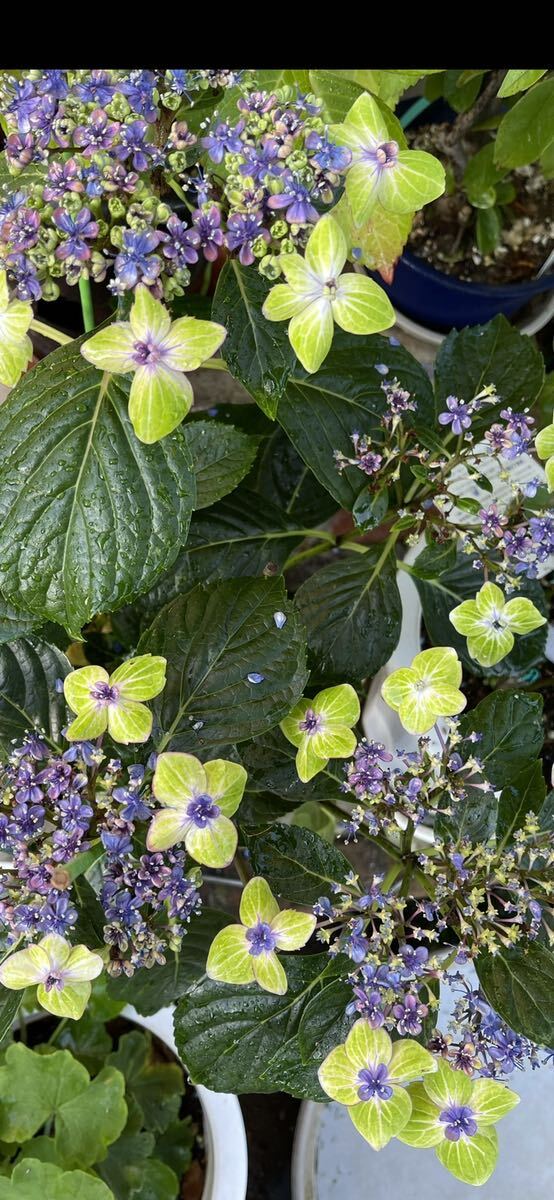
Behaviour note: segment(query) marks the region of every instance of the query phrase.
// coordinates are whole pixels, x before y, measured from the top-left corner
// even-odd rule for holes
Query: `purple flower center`
[[[312,708],[308,708],[304,718],[299,724],[299,729],[310,734],[316,733],[321,726],[322,720],[320,715],[316,714]]]
[[[57,990],[63,990],[63,979],[60,973],[50,972],[44,981],[44,986],[46,991],[49,992],[54,988]]]
[[[275,949],[276,943],[276,936],[273,932],[269,924],[259,921],[256,925],[246,930],[246,938],[249,943],[249,953],[253,956],[258,956],[264,953],[270,953]]]
[[[357,1077],[360,1085],[358,1088],[358,1095],[361,1101],[369,1101],[375,1097],[383,1101],[389,1100],[393,1094],[393,1089],[387,1083],[388,1075],[388,1071],[385,1063],[379,1063],[360,1070]]]
[[[451,1105],[441,1111],[439,1120],[445,1124],[445,1137],[451,1141],[458,1141],[461,1136],[468,1137],[474,1136],[478,1131],[478,1127],[474,1117],[473,1109],[465,1105]]]
[[[396,163],[398,156],[399,148],[396,141],[390,141],[381,144],[375,152],[375,158],[380,167],[388,167],[392,166]]]
[[[155,367],[159,361],[163,358],[164,352],[161,346],[151,342],[135,342],[133,357],[139,366],[146,365]]]
[[[210,822],[215,820],[220,814],[220,808],[209,794],[201,793],[193,798],[187,806],[187,814],[198,828],[205,828]]]
[[[117,704],[119,697],[119,689],[110,685],[109,683],[99,682],[91,689],[91,697],[101,706],[107,706],[113,704]]]

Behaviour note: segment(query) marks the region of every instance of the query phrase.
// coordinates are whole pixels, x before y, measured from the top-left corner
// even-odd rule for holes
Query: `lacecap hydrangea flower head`
[[[468,654],[483,666],[493,666],[510,653],[514,645],[514,633],[525,636],[547,622],[529,598],[517,597],[506,601],[504,594],[497,585],[487,581],[473,599],[465,601],[450,611],[449,618],[456,631],[467,636]]]
[[[307,782],[325,768],[330,758],[350,758],[354,752],[357,742],[356,736],[352,729],[360,717],[360,704],[354,688],[347,683],[323,690],[312,699],[302,697],[279,726],[287,740],[297,747],[296,766],[299,779],[303,782]]]

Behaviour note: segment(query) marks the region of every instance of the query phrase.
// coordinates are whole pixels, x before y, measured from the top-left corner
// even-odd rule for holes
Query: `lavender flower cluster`
[[[536,1044],[511,1029],[492,1008],[479,988],[473,988],[461,972],[445,972],[445,980],[460,997],[455,1003],[448,1034],[436,1029],[429,1043],[429,1049],[450,1061],[452,1066],[470,1075],[492,1078],[507,1078],[517,1069],[523,1070],[528,1064],[534,1069],[554,1060],[554,1051],[548,1049],[542,1057]]]
[[[56,299],[61,277],[72,285],[87,277],[99,283],[110,273],[109,289],[118,297],[143,282],[158,299],[181,295],[190,282],[190,267],[199,261],[213,262],[224,248],[247,266],[257,259],[260,271],[271,279],[280,274],[278,255],[303,245],[322,206],[332,203],[351,152],[329,142],[316,100],[291,88],[270,94],[253,90],[249,75],[225,71],[187,71],[48,70],[0,76],[0,109],[7,123],[6,158],[15,183],[0,196],[0,267],[7,270],[20,300]],[[240,92],[235,116],[204,122],[201,137],[190,131],[185,118],[199,90],[232,88]]]
[[[200,910],[199,870],[188,870],[185,853],[179,850],[150,854],[139,851],[144,839],[144,825],[151,817],[151,798],[144,765],[130,766],[125,774],[120,760],[107,760],[98,746],[88,742],[75,743],[65,751],[53,750],[42,735],[32,732],[16,745],[0,774],[0,847],[6,858],[0,870],[0,916],[8,945],[49,933],[65,935],[75,927],[79,915],[78,897],[72,884],[76,857],[87,850],[98,851],[94,878],[105,917],[104,938],[111,951],[108,972],[132,974],[136,968],[165,961],[165,950],[179,947],[190,917]]]

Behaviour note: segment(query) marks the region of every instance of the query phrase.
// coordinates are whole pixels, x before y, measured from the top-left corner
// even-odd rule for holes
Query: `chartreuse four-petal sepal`
[[[6,988],[18,991],[37,984],[37,998],[42,1007],[56,1016],[78,1019],[82,1016],[91,993],[91,981],[99,976],[103,969],[103,960],[99,955],[91,952],[83,945],[72,946],[62,937],[56,934],[49,934],[41,942],[14,953],[0,965],[0,982]]]
[[[243,796],[247,773],[241,764],[219,759],[202,764],[192,755],[176,752],[161,753],[157,760],[152,787],[154,795],[163,807],[153,816],[147,836],[147,848],[152,851],[163,851],[182,841],[189,855],[203,865],[213,868],[223,868],[232,861],[237,845],[237,831],[230,818],[236,811]]]
[[[510,653],[514,645],[514,633],[524,636],[546,623],[546,619],[528,598],[516,597],[507,601],[501,589],[491,582],[486,582],[473,600],[464,601],[450,612],[449,618],[457,632],[467,637],[468,654],[483,666],[488,667],[495,665]]]
[[[413,660],[410,667],[397,669],[385,681],[381,690],[383,698],[390,707],[396,711],[403,726],[411,734],[425,734],[439,717],[451,716],[460,713],[466,705],[466,699],[459,688],[462,678],[462,668],[455,650],[451,647],[437,647],[420,652]]]
[[[281,255],[279,262],[287,282],[272,288],[261,310],[268,320],[277,321],[289,320],[288,336],[295,353],[306,370],[311,373],[318,370],[331,348],[335,321],[344,331],[359,335],[375,333],[391,326],[394,322],[394,311],[384,291],[373,281],[359,273],[342,273],[347,257],[348,246],[341,228],[331,214],[326,214],[315,226],[306,245],[304,258],[296,253]]]
[[[346,1106],[353,1124],[374,1149],[380,1150],[405,1127],[410,1118],[412,1107],[406,1083],[436,1070],[436,1061],[429,1051],[410,1039],[404,1039],[393,1044],[385,1030],[373,1028],[365,1017],[355,1022],[344,1043],[332,1050],[321,1065],[318,1074],[321,1087],[334,1100]]]
[[[137,287],[128,322],[115,322],[92,336],[80,347],[83,356],[101,370],[117,374],[133,373],[129,402],[129,414],[137,439],[150,445],[173,431],[187,414],[193,402],[192,386],[184,372],[196,370],[218,350],[226,336],[224,326],[185,315],[173,322],[166,307],[153,297],[146,286],[142,284]]]
[[[331,136],[336,143],[351,150],[352,160],[345,177],[345,189],[355,223],[359,227],[367,221],[378,202],[388,213],[400,215],[414,212],[442,194],[445,188],[445,172],[439,161],[427,152],[404,149],[390,136],[380,108],[374,98],[365,92],[354,103],[341,125],[331,126]]]
[[[286,973],[276,951],[294,951],[304,946],[315,929],[316,919],[312,914],[286,909],[281,911],[266,881],[261,877],[253,877],[242,891],[239,913],[241,924],[232,924],[219,932],[210,946],[206,968],[207,976],[215,981],[244,986],[255,981],[262,989],[277,995],[284,995],[288,988]]]
[[[32,357],[33,349],[31,341],[27,334],[33,318],[33,310],[30,303],[18,300],[10,300],[6,272],[0,270],[0,383],[8,387],[15,386]]]
[[[349,758],[355,751],[357,740],[352,728],[359,720],[360,708],[358,697],[353,687],[347,683],[320,691],[314,699],[302,698],[281,723],[280,727],[285,736],[297,749],[296,766],[299,779],[303,782],[307,782],[324,769],[331,758]]]
[[[152,730],[153,715],[142,701],[152,699],[161,692],[165,684],[166,658],[145,654],[126,661],[110,675],[101,666],[89,666],[76,670],[64,679],[64,693],[68,706],[77,716],[67,729],[66,736],[71,741],[95,738],[107,731],[114,741],[126,744],[146,742]]]
[[[435,1075],[427,1077],[409,1088],[412,1110],[409,1121],[397,1136],[408,1145],[421,1148],[435,1147],[438,1159],[453,1175],[464,1183],[476,1186],[482,1186],[493,1172],[498,1154],[497,1131],[492,1127],[519,1102],[519,1096],[496,1080],[481,1078],[474,1083],[467,1075],[440,1061]]]
[[[548,489],[550,492],[554,491],[554,422],[540,430],[535,439],[535,449],[538,456],[541,460],[546,460],[545,465],[545,470]]]

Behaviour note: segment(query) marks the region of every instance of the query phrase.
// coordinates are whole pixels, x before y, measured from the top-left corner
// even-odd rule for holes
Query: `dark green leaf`
[[[538,813],[544,803],[546,794],[546,786],[543,775],[542,764],[538,761],[527,767],[502,789],[498,807],[497,830],[497,840],[504,845],[512,843],[514,833],[522,827],[529,812]]]
[[[59,739],[62,728],[66,721],[66,709],[64,697],[55,691],[56,680],[65,678],[72,668],[66,657],[56,648],[31,635],[0,647],[0,745],[7,753],[12,739],[21,737],[24,732],[35,726],[41,727],[55,742]]]
[[[338,965],[326,953],[314,955],[282,955],[288,979],[288,992],[280,997],[261,990],[255,984],[239,987],[206,980],[181,999],[175,1012],[175,1033],[178,1051],[187,1067],[192,1081],[219,1090],[240,1093],[285,1091],[294,1096],[322,1100],[326,1097],[318,1083],[316,1063],[302,1064],[297,1037],[302,1015],[308,1003],[337,973]]]
[[[541,830],[554,832],[554,789],[546,797],[539,814],[539,823]]]
[[[125,1133],[110,1148],[106,1157],[97,1167],[99,1173],[117,1200],[135,1200],[139,1192],[146,1167],[146,1162],[154,1150],[155,1141],[153,1133],[137,1132],[132,1134]]]
[[[310,76],[311,90],[323,101],[325,117],[329,122],[336,123],[343,122],[348,112],[357,99],[364,94],[364,88],[352,81],[341,77],[338,72],[330,70],[310,70]]]
[[[252,867],[256,875],[263,875],[274,894],[293,903],[311,905],[322,895],[328,895],[333,884],[343,883],[351,868],[350,863],[341,852],[314,832],[291,825],[278,825],[268,833],[253,837],[249,843]]]
[[[145,1163],[141,1175],[140,1189],[132,1193],[132,1200],[175,1200],[180,1181],[174,1171],[166,1164],[156,1158],[150,1158]]]
[[[31,632],[42,623],[38,616],[27,613],[11,604],[0,593],[0,643],[11,642]]]
[[[266,498],[300,526],[318,526],[336,511],[337,505],[306,465],[282,429],[278,428],[268,441],[259,462],[256,474],[255,489],[258,494]]]
[[[396,579],[396,561],[393,554],[376,570],[383,548],[376,546],[362,554],[354,553],[341,557],[312,574],[298,590],[295,598],[307,635],[310,660],[317,679],[329,683],[361,679],[376,673],[392,654],[400,634],[402,607]]]
[[[426,546],[416,559],[411,572],[422,579],[434,579],[453,568],[456,562],[456,543],[454,539],[443,543],[435,542]]]
[[[237,260],[228,260],[219,277],[212,308],[212,319],[223,324],[227,330],[227,336],[222,348],[222,354],[232,375],[239,380],[267,415],[274,418],[285,385],[296,359],[287,337],[286,324],[267,321],[261,310],[271,285],[266,282],[256,269],[243,268]]]
[[[231,919],[227,914],[204,908],[199,916],[193,918],[187,929],[182,948],[178,954],[168,953],[165,965],[157,965],[154,971],[144,968],[137,971],[131,979],[122,976],[109,980],[108,993],[117,999],[132,1003],[141,1015],[152,1015],[162,1007],[179,999],[204,973],[208,950],[215,936]]]
[[[80,875],[72,881],[72,898],[78,910],[78,918],[74,930],[74,940],[78,943],[84,943],[90,950],[95,950],[105,946],[103,931],[107,922],[105,914],[93,888],[84,875]]]
[[[346,1015],[346,1007],[352,999],[352,986],[344,979],[336,979],[329,983],[311,999],[304,1009],[298,1030],[298,1043],[303,1064],[315,1062],[319,1065],[334,1047],[344,1042],[354,1019]],[[349,972],[349,961],[345,958],[345,975]]]
[[[431,641],[434,645],[444,645],[446,639],[456,650],[462,662],[473,675],[484,677],[526,676],[529,671],[543,662],[547,631],[546,623],[527,636],[515,635],[514,646],[510,654],[492,667],[484,667],[468,654],[466,637],[456,632],[449,619],[449,612],[464,600],[473,599],[484,581],[483,572],[474,570],[471,557],[459,551],[454,566],[434,579],[415,580],[422,604],[424,622]],[[529,598],[543,615],[548,615],[544,589],[537,581],[524,579],[518,594]]]
[[[527,405],[531,404],[541,390],[544,377],[544,366],[542,358],[532,338],[521,333],[501,314],[485,325],[451,331],[440,347],[437,355],[435,371],[435,384],[439,410],[443,410],[447,395],[455,394],[458,398],[468,401],[490,384],[496,385],[498,396],[497,406],[486,403],[473,422],[473,431],[485,429],[500,409],[512,404],[517,411],[523,399]]]
[[[81,357],[81,339],[57,350],[23,377],[0,408],[0,586],[8,599],[45,618],[57,621],[78,637],[82,625],[99,611],[116,609],[148,589],[175,558],[186,537],[196,494],[188,449],[181,431],[147,447],[136,439],[127,414],[129,380],[112,376],[104,389],[103,375]]]
[[[542,697],[534,692],[495,691],[460,719],[459,732],[463,739],[467,739],[470,733],[475,732],[482,735],[478,742],[462,741],[459,752],[464,759],[476,756],[482,762],[484,774],[496,789],[503,788],[538,756],[543,744]]]
[[[361,337],[347,334],[339,330],[335,334],[332,348],[321,369],[310,376],[297,363],[279,405],[278,420],[302,458],[323,485],[341,506],[351,510],[367,477],[355,466],[339,474],[334,457],[335,449],[351,458],[353,450],[351,438],[354,432],[369,435],[377,441],[382,441],[383,431],[380,421],[387,408],[382,375],[374,368],[383,363],[389,367],[388,380],[398,379],[402,387],[410,391],[418,406],[413,418],[415,426],[434,426],[434,403],[429,378],[422,366],[401,346],[392,346],[387,338],[379,336]]]
[[[554,956],[553,951],[535,941],[526,948],[501,949],[496,955],[480,954],[475,963],[481,985],[489,1002],[512,1029],[539,1044],[550,1047],[554,1044]]]
[[[502,211],[494,204],[486,209],[481,207],[477,214],[476,227],[476,243],[481,255],[491,255],[499,244],[503,227]]]
[[[445,71],[444,88],[444,95],[451,107],[458,113],[463,113],[470,109],[480,92],[483,72],[474,75],[465,82],[461,82],[462,73],[457,69]]]
[[[463,178],[463,183],[469,202],[477,208],[487,209],[494,205],[496,196],[496,185],[502,177],[503,172],[494,165],[494,142],[490,141],[471,157],[465,170]]]
[[[389,506],[388,490],[384,488],[373,494],[368,487],[364,487],[356,499],[352,509],[352,514],[357,527],[365,530],[374,529],[382,523],[387,514]]]
[[[212,583],[217,580],[259,575],[272,563],[271,570],[282,567],[293,548],[303,540],[303,530],[295,527],[295,523],[269,501],[257,494],[242,488],[209,509],[193,517],[187,546],[169,572],[161,578],[151,591],[141,598],[136,607],[138,612],[151,619],[161,606],[193,588],[199,582]]]
[[[479,788],[468,785],[465,789],[466,795],[461,799],[450,802],[452,811],[449,815],[439,814],[436,821],[435,829],[439,837],[457,842],[462,839],[469,839],[472,843],[485,842],[495,831],[498,807],[498,801],[492,791],[486,792]],[[479,756],[479,749],[474,748]]]
[[[105,1025],[89,1012],[88,1007],[81,1019],[68,1021],[57,1037],[57,1046],[61,1049],[68,1049],[76,1059],[83,1064],[90,1074],[95,1074],[100,1070],[112,1048],[112,1039],[106,1030]]]
[[[196,511],[210,506],[235,489],[251,468],[257,453],[258,440],[227,424],[213,421],[190,421],[181,428],[189,450],[193,469],[196,479]]]
[[[155,707],[159,725],[166,735],[162,744],[181,750],[210,752],[214,747],[249,739],[275,726],[291,709],[300,696],[307,678],[304,634],[292,605],[286,599],[282,578],[231,580],[205,587],[199,586],[186,596],[177,598],[162,611],[140,641],[140,650],[164,655],[168,661],[167,684]],[[286,624],[278,630],[273,616],[277,610],[287,613]],[[252,673],[263,675],[261,682],[252,682],[246,677]]]
[[[237,819],[240,828],[244,830],[246,837],[271,829],[277,819],[290,813],[294,813],[298,807],[304,807],[303,802],[288,801],[269,793],[248,793],[243,797]]]

